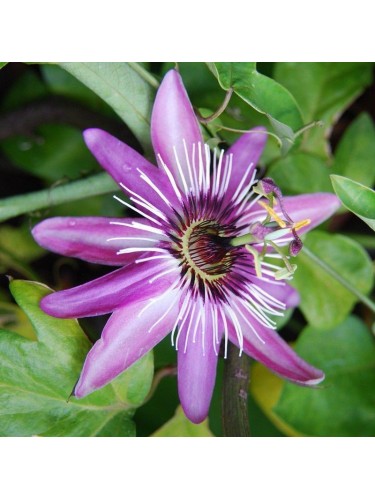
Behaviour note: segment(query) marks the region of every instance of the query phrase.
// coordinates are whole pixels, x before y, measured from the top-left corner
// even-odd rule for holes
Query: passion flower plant
[[[157,94],[151,119],[151,135],[157,167],[121,141],[98,128],[84,131],[85,142],[98,161],[118,183],[126,196],[117,200],[137,213],[132,218],[58,217],[45,220],[32,229],[34,237],[41,246],[60,254],[120,268],[104,276],[74,288],[50,294],[41,301],[41,308],[50,315],[62,318],[76,318],[112,313],[101,335],[88,354],[74,392],[75,397],[81,398],[102,387],[134,363],[170,333],[178,358],[178,392],[184,412],[193,423],[201,422],[207,416],[214,387],[219,350],[226,356],[228,342],[234,343],[240,351],[264,364],[278,375],[298,384],[313,385],[323,380],[324,373],[302,360],[276,332],[273,317],[283,315],[285,309],[298,305],[299,295],[287,282],[295,268],[288,259],[301,249],[300,234],[318,225],[333,214],[339,203],[333,194],[321,193],[284,197],[271,179],[256,180],[256,165],[268,138],[265,129],[257,127],[244,134],[226,151],[212,151],[203,140],[198,122],[178,71],[172,70],[165,75]]]

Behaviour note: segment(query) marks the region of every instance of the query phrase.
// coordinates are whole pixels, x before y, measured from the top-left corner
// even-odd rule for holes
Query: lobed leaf
[[[311,436],[375,436],[375,394],[373,389],[375,385],[375,345],[371,334],[365,324],[356,317],[348,317],[344,322],[335,328],[322,330],[308,326],[302,333],[295,346],[299,355],[325,372],[327,378],[316,388],[301,387],[285,382],[279,401],[272,411],[284,423],[300,433]]]
[[[107,386],[79,401],[72,397],[67,401],[77,379],[87,352],[91,346],[76,320],[63,320],[50,317],[41,311],[38,304],[41,298],[51,291],[43,285],[35,282],[15,280],[9,284],[13,295],[30,320],[37,336],[37,341],[28,340],[12,332],[0,330],[0,436],[28,436],[32,435],[55,436],[134,436],[135,428],[132,417],[137,406],[142,403],[150,388],[153,370],[152,355],[147,355]]]

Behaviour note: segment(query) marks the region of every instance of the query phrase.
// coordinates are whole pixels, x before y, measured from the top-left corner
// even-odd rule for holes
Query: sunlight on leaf
[[[251,371],[251,382],[250,387],[251,393],[257,403],[270,420],[280,431],[289,436],[297,436],[302,435],[287,424],[279,417],[274,413],[273,408],[279,399],[285,382],[279,377],[274,374],[263,365],[259,363],[253,363]]]
[[[61,63],[60,66],[86,85],[110,105],[115,112],[120,116],[129,127],[147,152],[150,147],[150,118],[155,89],[145,77],[147,71],[141,68],[136,72],[134,65],[126,63],[91,63]],[[148,78],[152,78],[150,74]]]
[[[336,175],[331,176],[333,186],[336,193],[345,207],[356,215],[375,231],[375,191],[359,183],[344,177]]]
[[[152,437],[213,437],[213,436],[208,426],[208,421],[206,420],[200,424],[194,424],[187,419],[182,410],[181,406],[179,406],[176,411],[175,416],[153,434]]]
[[[285,383],[279,400],[274,409],[275,414],[285,423],[291,426],[301,433],[311,436],[375,436],[375,395],[373,389],[375,385],[375,347],[371,333],[362,321],[354,317],[350,317],[334,329],[316,329],[310,326],[304,330],[296,344],[296,350],[299,355],[325,372],[327,378],[316,388],[302,387],[289,383]]]
[[[76,320],[64,320],[53,318],[43,313],[38,306],[40,299],[51,291],[46,286],[33,282],[14,280],[10,285],[12,293],[20,306],[28,316],[36,332],[38,341],[27,340],[12,332],[0,330],[0,401],[6,401],[6,405],[0,405],[0,436],[28,436],[33,435],[56,436],[134,436],[135,428],[132,417],[137,406],[141,404],[150,389],[153,371],[152,355],[147,355],[107,386],[79,401],[72,397],[67,401],[77,379],[90,344]]]
[[[256,63],[210,63],[209,67],[217,77],[219,82],[223,89],[227,90],[232,88],[237,95],[256,110],[268,117],[275,132],[281,142],[283,154],[287,152],[293,144],[294,140],[294,134],[303,124],[300,112],[297,104],[295,100],[288,90],[274,80],[259,73],[256,69]]]

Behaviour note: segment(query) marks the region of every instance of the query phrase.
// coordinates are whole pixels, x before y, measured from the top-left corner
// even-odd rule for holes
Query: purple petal
[[[90,351],[86,358],[81,375],[74,392],[77,398],[81,398],[102,387],[108,383],[148,352],[170,332],[178,314],[178,300],[179,292],[173,290],[153,302],[147,307],[149,301],[145,300],[131,303],[113,313],[105,326],[100,340],[98,340]]]
[[[306,219],[310,219],[311,223],[298,230],[298,234],[302,234],[316,227],[333,215],[340,205],[340,201],[334,194],[328,193],[315,193],[311,194],[307,194],[287,197],[283,198],[283,202],[285,210],[294,222],[302,221]],[[265,209],[261,208],[257,205],[244,219],[243,223],[248,220],[251,221],[263,220],[266,215]],[[280,217],[284,218],[278,205],[274,208]]]
[[[333,215],[340,206],[340,201],[336,195],[329,193],[312,193],[314,194],[309,194],[287,197],[283,198],[284,206],[286,211],[294,222],[310,219],[310,224],[298,230],[298,234],[302,234],[316,227]]]
[[[121,266],[133,262],[140,255],[136,253],[122,254],[116,255],[119,250],[130,247],[145,247],[158,246],[161,236],[157,234],[132,227],[128,227],[123,224],[130,224],[134,221],[150,227],[150,223],[145,219],[123,219],[92,217],[55,217],[43,221],[35,226],[32,231],[33,236],[39,245],[49,250],[65,256],[74,257],[90,262],[108,265]],[[147,239],[155,239],[154,243]],[[121,238],[132,238],[130,239],[119,239]]]
[[[263,364],[278,375],[300,385],[316,385],[324,379],[324,373],[311,365],[298,356],[294,350],[277,334],[277,332],[262,325],[250,314],[244,306],[237,301],[238,306],[247,320],[246,322],[241,314],[237,314],[237,318],[243,335],[243,349],[245,353]],[[229,317],[229,323],[228,328],[230,341],[239,346],[237,334],[232,320]]]
[[[265,281],[261,278],[253,277],[252,282],[261,288],[265,292],[275,299],[280,301],[288,308],[296,307],[300,303],[300,298],[298,293],[293,287],[286,283],[280,280],[280,281],[275,280],[273,284],[268,281],[273,279],[269,276],[267,276],[267,281]]]
[[[263,127],[256,127],[243,135],[229,148],[224,156],[224,160],[231,155],[233,155],[232,171],[229,184],[223,201],[229,202],[244,178],[246,175],[246,179],[243,185],[244,188],[248,184],[252,177],[254,171],[265,146],[267,139],[266,129]]]
[[[120,183],[147,202],[153,204],[159,211],[172,213],[171,207],[179,203],[171,184],[166,174],[149,162],[137,152],[116,138],[104,131],[99,129],[89,129],[84,131],[84,138],[88,147],[97,160],[120,185]],[[154,189],[145,179],[145,177],[156,187]],[[126,194],[133,196],[130,192],[125,189]],[[162,197],[159,192],[168,200],[169,204]]]
[[[184,184],[182,180],[183,176],[188,184],[189,176],[189,169],[184,146],[183,141],[185,141],[190,160],[191,166],[193,162],[192,148],[194,143],[197,146],[199,142],[203,144],[203,141],[198,122],[182,81],[181,77],[178,72],[174,70],[170,70],[165,76],[159,88],[154,104],[151,121],[151,136],[154,149],[156,155],[160,154],[164,162],[171,171],[174,177],[178,182],[179,187],[183,190]],[[174,148],[175,146],[176,151],[182,171],[182,176],[177,164]],[[195,165],[198,165],[197,154],[195,154]]]
[[[171,256],[171,260],[163,259],[162,263],[157,264],[153,261],[144,262],[135,265],[131,264],[97,279],[79,286],[66,290],[53,293],[43,298],[41,302],[41,307],[46,313],[56,317],[67,318],[75,318],[105,314],[111,312],[127,303],[138,301],[144,298],[148,298],[156,294],[163,293],[179,277],[179,268],[173,266],[175,260]],[[158,274],[170,270],[174,270],[162,276],[150,283]]]
[[[222,331],[219,325],[218,342],[215,342],[215,336],[212,315],[208,306],[204,306],[198,302],[192,316],[189,316],[180,329],[178,340],[178,387],[181,404],[186,415],[193,423],[199,423],[207,417],[215,383],[217,362],[218,358],[217,353],[219,349]]]

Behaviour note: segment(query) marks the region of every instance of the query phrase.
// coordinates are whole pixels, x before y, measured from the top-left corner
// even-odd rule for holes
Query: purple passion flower
[[[282,377],[301,385],[314,385],[323,380],[324,374],[301,359],[276,332],[272,316],[283,315],[284,310],[299,304],[298,293],[283,279],[290,277],[293,270],[278,248],[289,244],[290,255],[296,254],[301,246],[298,235],[328,219],[338,207],[337,199],[333,194],[320,193],[282,198],[281,193],[269,178],[259,183],[255,179],[256,167],[267,137],[264,128],[258,127],[241,136],[227,151],[211,151],[203,141],[199,125],[178,71],[172,70],[165,75],[157,94],[151,119],[151,134],[158,168],[119,140],[99,129],[85,130],[84,137],[88,148],[124,191],[127,200],[114,197],[137,213],[136,217],[119,219],[96,217],[56,217],[41,222],[33,230],[34,237],[41,246],[60,254],[121,268],[88,283],[49,295],[41,301],[42,310],[54,317],[75,318],[112,313],[101,335],[88,354],[73,394],[79,399],[105,385],[134,363],[170,333],[178,358],[178,392],[184,412],[191,421],[197,423],[206,418],[214,386],[219,349],[222,342],[225,356],[228,341]]]

